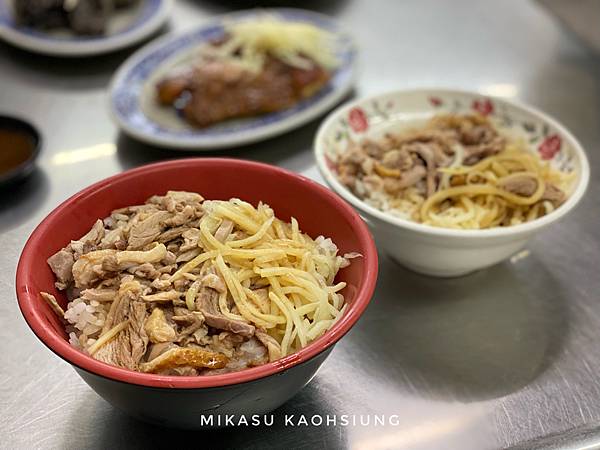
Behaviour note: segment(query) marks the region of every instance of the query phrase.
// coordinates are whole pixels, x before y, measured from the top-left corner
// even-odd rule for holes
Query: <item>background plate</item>
[[[113,51],[127,47],[148,37],[164,24],[168,17],[174,0],[142,0],[139,5],[118,11],[108,21],[108,34],[100,36],[81,36],[65,31],[58,31],[46,32],[31,28],[19,26],[15,21],[12,9],[12,0],[0,0],[0,38],[13,45],[37,53],[58,56],[89,56]]]
[[[172,148],[197,150],[218,148],[247,144],[278,135],[297,127],[321,115],[345,97],[351,89],[354,79],[355,48],[351,38],[345,33],[327,16],[309,11],[283,8],[279,9],[250,10],[221,16],[202,26],[177,36],[169,36],[151,44],[137,52],[119,69],[111,84],[110,97],[113,118],[126,133],[144,142]],[[153,100],[155,80],[168,69],[189,59],[199,46],[222,35],[224,21],[244,20],[265,13],[273,14],[284,20],[307,22],[336,34],[336,50],[340,65],[335,71],[329,83],[316,94],[283,111],[244,119],[229,121],[206,128],[200,129],[189,126],[182,119],[176,120],[174,109],[156,107]]]

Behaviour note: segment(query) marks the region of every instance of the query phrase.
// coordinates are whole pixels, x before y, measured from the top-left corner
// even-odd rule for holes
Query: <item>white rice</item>
[[[330,238],[326,238],[320,234],[315,240],[316,245],[317,243],[317,247],[321,253],[327,256],[331,255],[335,255],[337,253],[338,249],[334,242]]]
[[[77,298],[68,304],[64,316],[70,325],[69,328],[69,341],[74,347],[81,348],[87,348],[95,341],[103,326],[108,312],[105,306],[97,301],[93,300],[88,304],[81,298]]]

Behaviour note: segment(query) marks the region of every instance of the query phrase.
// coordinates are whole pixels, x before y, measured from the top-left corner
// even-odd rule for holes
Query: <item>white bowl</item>
[[[455,90],[422,89],[392,92],[358,100],[342,106],[330,114],[318,131],[314,145],[318,168],[329,186],[357,209],[372,229],[379,247],[397,261],[412,270],[428,275],[444,277],[458,276],[493,265],[518,252],[533,235],[570,212],[583,196],[589,182],[589,165],[584,151],[578,141],[565,127],[549,116],[531,107],[503,99],[487,97],[477,93]],[[531,222],[512,226],[478,230],[460,230],[435,227],[403,219],[378,209],[362,201],[338,181],[330,158],[338,151],[344,149],[349,141],[380,137],[384,132],[417,125],[438,113],[466,113],[474,110],[488,116],[493,122],[512,135],[520,135],[529,141],[531,151],[537,151],[554,166],[560,170],[575,171],[576,175],[568,200],[553,212]]]

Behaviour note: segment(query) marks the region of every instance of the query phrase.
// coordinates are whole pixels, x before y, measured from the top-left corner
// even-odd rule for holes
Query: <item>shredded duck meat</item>
[[[500,132],[489,118],[475,114],[444,114],[433,117],[422,126],[387,134],[380,140],[364,139],[359,142],[350,141],[348,146],[331,155],[339,181],[360,199],[381,210],[418,222],[441,226],[472,228],[484,228],[494,226],[505,226],[531,220],[560,206],[567,198],[564,188],[557,185],[563,179],[557,175],[548,175],[542,165],[533,160],[522,167],[520,161],[511,161],[509,153],[521,148],[521,143]],[[443,200],[431,210],[421,206],[432,198],[441,198],[440,192],[455,188],[466,188],[486,184],[497,187],[501,194],[514,195],[524,198],[533,197],[537,189],[540,175],[545,178],[543,195],[537,197],[531,210],[510,209],[501,202],[492,203],[483,196],[468,195],[460,200]],[[466,218],[476,209],[478,216],[487,216],[483,219],[460,222],[462,212]],[[489,168],[484,164],[501,159],[507,164],[491,163]],[[477,207],[470,206],[477,201]],[[531,173],[535,169],[539,174]],[[471,167],[473,172],[467,173]]]
[[[258,242],[261,235],[268,241],[274,240],[265,233],[275,218],[272,210],[266,205],[260,207],[272,217],[261,226],[252,224],[247,218],[229,210],[232,219],[215,217],[214,211],[229,202],[205,201],[199,194],[169,190],[164,196],[153,196],[143,204],[116,209],[106,219],[97,221],[86,235],[61,249],[47,260],[56,277],[56,288],[66,292],[69,303],[64,311],[54,295],[41,293],[42,297],[65,324],[70,343],[100,361],[132,370],[171,375],[206,375],[229,372],[267,363],[284,356],[291,346],[288,340],[284,351],[277,338],[281,341],[281,330],[286,331],[284,316],[274,316],[264,278],[248,266],[249,258],[282,257],[286,254],[280,250],[240,248],[244,242]],[[336,256],[337,246],[320,236],[312,250],[331,265],[319,267],[325,275],[313,284],[332,285],[337,269],[350,263],[344,258]],[[228,264],[216,250],[215,246],[241,258]],[[344,299],[341,295],[325,291],[330,298],[340,310]],[[317,337],[327,329],[321,324],[311,334],[306,340]],[[237,200],[241,212],[253,206]],[[334,319],[326,318],[325,325],[330,326]],[[287,231],[291,237],[292,226],[287,223]]]

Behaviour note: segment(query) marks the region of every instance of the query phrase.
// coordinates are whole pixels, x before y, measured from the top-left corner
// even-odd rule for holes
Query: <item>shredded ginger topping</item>
[[[335,47],[334,36],[329,32],[307,23],[284,21],[270,15],[266,15],[260,18],[254,18],[250,21],[230,23],[225,26],[226,33],[230,38],[221,46],[212,46],[204,51],[214,57],[233,60],[252,72],[259,72],[263,67],[267,53],[277,58],[288,65],[302,69],[310,69],[315,63],[326,69],[333,69],[339,64],[335,54]]]

